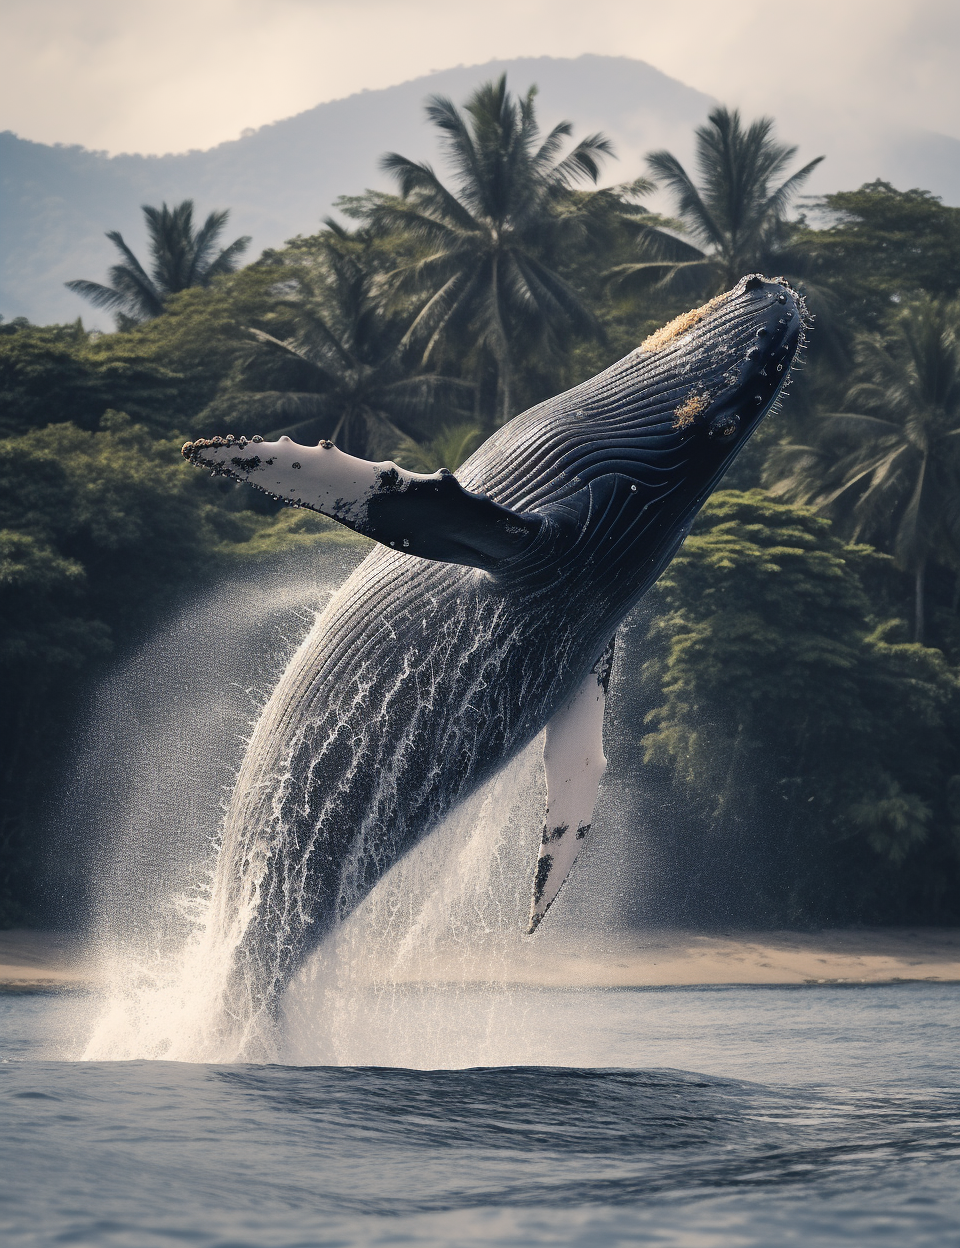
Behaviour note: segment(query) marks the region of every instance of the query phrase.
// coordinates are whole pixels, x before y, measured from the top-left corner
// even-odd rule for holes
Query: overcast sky
[[[925,128],[960,138],[960,0],[811,0],[799,5],[776,0],[575,0],[176,0],[0,0],[0,127],[43,142],[79,143],[94,149],[155,153],[208,147],[253,128],[365,88],[382,88],[445,67],[524,55],[574,56],[587,52],[632,56],[728,103],[776,115],[786,138],[799,125],[808,139],[883,121],[898,128]]]

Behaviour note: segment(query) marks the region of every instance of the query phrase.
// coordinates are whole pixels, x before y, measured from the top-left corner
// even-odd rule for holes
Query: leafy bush
[[[839,540],[823,517],[755,491],[716,493],[657,588],[664,613],[651,628],[655,653],[643,672],[649,694],[660,702],[646,717],[649,730],[642,742],[644,760],[665,772],[702,828],[712,828],[713,854],[721,857],[744,838],[766,861],[767,885],[748,907],[775,919],[906,916],[913,921],[942,913],[960,914],[960,906],[946,885],[960,874],[960,829],[951,806],[951,778],[960,772],[960,679],[939,651],[897,639],[903,622],[878,619],[863,586],[865,579],[898,576],[889,556]]]

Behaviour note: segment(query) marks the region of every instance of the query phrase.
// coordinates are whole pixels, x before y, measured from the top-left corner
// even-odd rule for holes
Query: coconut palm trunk
[[[914,641],[919,644],[923,644],[925,639],[925,584],[927,560],[922,556],[918,561],[914,575]]]

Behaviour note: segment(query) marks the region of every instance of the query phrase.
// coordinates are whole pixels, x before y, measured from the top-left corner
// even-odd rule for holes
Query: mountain
[[[432,129],[424,124],[422,104],[429,93],[448,94],[460,103],[478,83],[506,71],[513,90],[539,85],[538,112],[545,128],[566,117],[575,123],[577,136],[601,129],[613,138],[621,159],[608,165],[607,181],[624,181],[642,172],[644,152],[666,146],[686,162],[692,153],[692,131],[715,101],[644,63],[627,58],[586,55],[575,59],[527,58],[445,70],[400,85],[329,102],[207,150],[164,156],[108,155],[79,147],[34,143],[7,132],[0,134],[0,313],[7,318],[21,314],[36,322],[67,321],[82,315],[86,324],[110,328],[111,320],[62,286],[73,277],[102,281],[116,254],[103,231],[117,228],[138,254],[145,255],[145,237],[139,205],[193,198],[201,215],[215,208],[231,208],[227,238],[251,234],[254,255],[299,233],[313,233],[338,196],[388,184],[376,166],[382,152],[392,149],[418,159],[438,160]],[[883,176],[900,185],[923,185],[960,203],[960,142],[941,135],[901,136],[885,155],[873,142],[867,164],[855,156],[836,163],[810,188],[820,191],[855,185],[869,177]],[[808,159],[822,150],[804,142],[799,156]]]
[[[564,118],[574,120],[578,136],[601,128],[614,135],[625,160],[612,163],[614,181],[637,175],[642,151],[665,144],[689,148],[691,127],[702,120],[713,101],[645,64],[625,58],[586,56],[574,60],[528,59],[451,69],[383,90],[367,91],[319,106],[208,150],[163,156],[120,155],[112,157],[76,146],[52,146],[23,140],[8,132],[0,134],[0,314],[23,315],[38,322],[71,320],[82,314],[86,323],[110,327],[112,320],[63,287],[63,281],[80,277],[102,281],[116,254],[103,231],[118,228],[137,253],[143,256],[146,242],[139,205],[193,197],[200,215],[221,206],[232,209],[226,237],[251,234],[254,254],[300,233],[313,233],[338,196],[390,185],[376,166],[381,153],[392,149],[417,158],[438,159],[430,127],[424,124],[423,101],[432,92],[463,100],[478,83],[506,71],[514,90],[539,84],[538,111],[544,127]]]

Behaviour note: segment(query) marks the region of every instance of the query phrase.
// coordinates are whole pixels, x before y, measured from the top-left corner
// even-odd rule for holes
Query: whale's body
[[[449,811],[526,746],[577,694],[622,621],[667,565],[739,447],[776,400],[801,336],[800,307],[784,284],[750,278],[586,383],[517,417],[488,440],[455,475],[470,500],[481,494],[517,519],[497,521],[513,546],[506,553],[485,538],[481,553],[415,558],[404,549],[438,541],[433,513],[422,530],[408,520],[379,532],[354,518],[346,521],[393,546],[372,552],[332,599],[287,669],[255,728],[233,795],[218,866],[221,924],[232,930],[244,992],[269,1005],[312,947],[368,893],[385,872]],[[225,449],[197,443],[184,448],[190,457],[228,472]],[[469,528],[458,522],[456,544]]]

